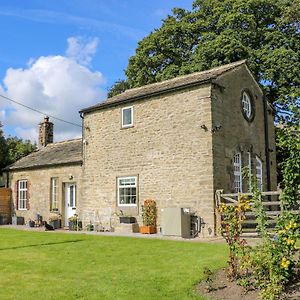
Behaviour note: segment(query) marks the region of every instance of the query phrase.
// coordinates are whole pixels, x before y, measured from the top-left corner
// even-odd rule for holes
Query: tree
[[[29,140],[25,140],[25,141],[19,138],[15,137],[11,137],[5,138],[5,137],[1,128],[3,126],[1,122],[0,123],[0,175],[3,168],[13,163],[19,159],[27,155],[36,149],[36,145],[31,143]]]
[[[195,0],[191,11],[176,8],[163,22],[161,27],[155,30],[138,43],[135,55],[131,57],[125,73],[127,77],[127,87],[136,87],[172,78],[177,76],[207,69],[246,58],[250,68],[264,88],[269,101],[275,106],[277,114],[276,118],[294,122],[299,120],[300,112],[299,106],[300,99],[300,0]]]
[[[130,88],[128,81],[119,79],[113,86],[109,88],[108,94],[108,98],[112,97],[121,93]]]
[[[5,166],[6,156],[6,150],[7,150],[6,146],[6,142],[5,138],[3,134],[2,127],[3,126],[1,122],[0,123],[0,170]]]
[[[36,149],[36,145],[32,144],[29,140],[23,140],[19,138],[15,137],[9,137],[6,139],[7,155],[6,164],[9,165],[13,163],[23,157],[29,154],[35,150]]]

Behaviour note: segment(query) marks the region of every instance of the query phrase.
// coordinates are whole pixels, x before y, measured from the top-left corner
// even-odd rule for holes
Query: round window
[[[251,94],[246,91],[243,91],[242,94],[241,101],[242,111],[244,116],[248,121],[252,121],[254,116],[254,111],[252,99],[250,95]]]

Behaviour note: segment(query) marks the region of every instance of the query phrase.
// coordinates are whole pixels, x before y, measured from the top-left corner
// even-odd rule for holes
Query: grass
[[[204,299],[195,293],[194,288],[196,283],[201,279],[203,269],[206,265],[213,270],[225,265],[227,250],[226,244],[200,243],[118,237],[84,235],[43,232],[28,232],[9,229],[0,229],[0,264],[1,268],[0,277],[1,286],[0,293],[0,299],[20,299],[24,300],[31,299],[132,299]]]

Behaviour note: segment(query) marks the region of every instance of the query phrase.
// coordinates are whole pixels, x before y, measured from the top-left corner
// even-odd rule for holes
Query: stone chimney
[[[39,148],[44,147],[48,144],[51,143],[53,143],[53,123],[51,122],[49,122],[49,118],[47,115],[45,118],[44,116],[44,121],[40,123],[39,124],[39,137],[38,144]]]

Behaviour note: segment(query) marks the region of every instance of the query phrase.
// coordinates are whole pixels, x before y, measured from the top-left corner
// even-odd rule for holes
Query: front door
[[[74,183],[66,183],[65,186],[65,226],[68,226],[68,218],[69,218],[75,214],[76,214],[76,184]]]

